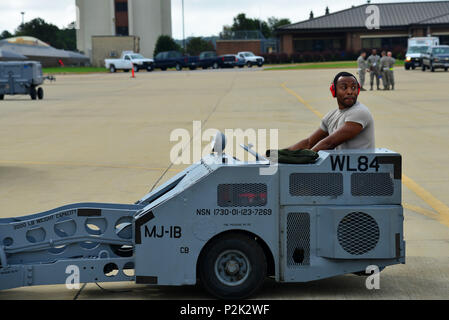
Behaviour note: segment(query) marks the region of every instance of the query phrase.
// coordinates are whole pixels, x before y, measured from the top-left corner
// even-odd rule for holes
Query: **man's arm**
[[[316,152],[323,150],[331,150],[335,148],[339,145],[355,137],[363,130],[363,126],[361,124],[354,122],[346,122],[344,126],[332,134],[321,140],[311,149]]]
[[[306,139],[302,140],[295,144],[289,147],[288,149],[292,151],[306,149],[310,149],[320,141],[327,137],[328,135],[329,134],[320,128],[319,127],[312,135]]]

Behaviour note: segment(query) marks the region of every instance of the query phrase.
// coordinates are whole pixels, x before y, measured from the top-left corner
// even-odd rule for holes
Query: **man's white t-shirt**
[[[346,122],[354,122],[362,125],[363,129],[356,137],[341,144],[335,148],[336,150],[347,149],[375,149],[375,143],[374,120],[368,108],[359,102],[357,102],[352,107],[341,110],[338,108],[329,112],[322,120],[320,127],[321,129],[330,135],[342,127],[343,127]]]

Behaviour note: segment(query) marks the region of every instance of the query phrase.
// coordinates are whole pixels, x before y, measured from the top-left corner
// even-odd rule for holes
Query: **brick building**
[[[430,1],[428,2],[410,2],[398,3],[366,4],[281,27],[277,29],[277,34],[280,39],[280,52],[288,54],[330,51],[344,53],[357,53],[364,49],[379,48],[392,50],[398,52],[406,52],[408,37],[433,36],[439,36],[441,44],[449,44],[449,1]],[[378,10],[379,28],[369,29],[366,22],[373,22],[373,7],[368,6],[375,6],[374,10]],[[367,24],[372,28],[373,24]]]

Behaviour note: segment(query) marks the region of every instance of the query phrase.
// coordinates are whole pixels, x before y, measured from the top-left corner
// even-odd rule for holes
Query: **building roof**
[[[281,32],[301,30],[307,31],[312,30],[342,28],[340,29],[357,28],[366,28],[365,22],[372,12],[366,8],[373,5],[379,7],[380,24],[380,28],[393,27],[400,27],[414,25],[442,24],[449,23],[449,1],[428,1],[424,2],[381,3],[365,4],[322,16],[281,27],[276,30]]]

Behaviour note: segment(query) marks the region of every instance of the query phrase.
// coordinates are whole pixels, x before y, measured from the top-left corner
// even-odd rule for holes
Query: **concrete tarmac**
[[[266,71],[246,68],[242,70],[137,73],[134,80],[129,73],[57,76],[57,81],[44,85],[45,97],[44,101],[32,101],[26,96],[7,96],[0,103],[0,217],[16,217],[44,211],[67,204],[82,202],[132,203],[144,196],[156,182],[161,183],[183,169],[186,165],[170,165],[170,151],[177,142],[170,141],[170,135],[174,129],[186,129],[192,134],[194,121],[201,121],[202,129],[279,129],[280,147],[286,147],[307,136],[319,127],[320,117],[336,107],[336,101],[330,96],[329,86],[337,70]],[[396,91],[363,91],[358,99],[372,111],[376,126],[376,145],[401,153],[403,157],[403,197],[407,264],[387,267],[381,274],[379,290],[366,290],[364,277],[348,275],[306,283],[280,284],[268,279],[255,299],[449,299],[449,143],[449,95],[449,73],[440,71],[434,73],[396,69]],[[88,284],[79,290],[68,290],[63,285],[13,289],[0,292],[0,299],[210,299],[199,287],[149,287],[132,283],[105,283],[100,285]]]

